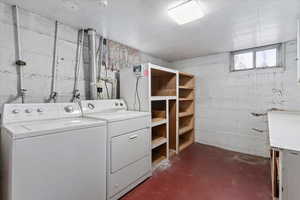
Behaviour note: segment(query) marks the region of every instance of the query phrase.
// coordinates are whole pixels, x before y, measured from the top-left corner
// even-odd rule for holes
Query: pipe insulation
[[[96,31],[93,29],[88,29],[87,31],[88,35],[89,45],[89,55],[90,73],[90,99],[93,100],[97,99],[97,74],[96,49]]]
[[[52,69],[52,74],[51,91],[49,101],[52,102],[53,100],[54,104],[56,102],[57,94],[58,94],[56,89],[57,75],[57,68],[58,62],[57,53],[57,49],[58,31],[58,21],[55,21],[55,25],[54,42],[53,54]]]
[[[78,40],[76,60],[75,73],[75,78],[73,94],[73,102],[80,100],[79,84],[80,74],[80,66],[83,54],[84,44],[84,34],[85,34],[83,29],[81,29],[78,33]]]
[[[25,101],[26,90],[23,85],[24,74],[23,73],[23,68],[26,64],[26,62],[22,60],[22,53],[21,48],[22,50],[20,39],[20,33],[19,14],[19,10],[17,6],[16,5],[12,6],[14,17],[15,34],[16,44],[16,60],[17,58],[16,64],[18,67],[19,78],[18,91],[18,96],[21,97],[22,101],[23,104]]]

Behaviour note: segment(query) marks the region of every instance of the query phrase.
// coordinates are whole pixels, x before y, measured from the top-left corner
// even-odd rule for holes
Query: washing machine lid
[[[138,118],[145,117],[149,117],[152,115],[148,112],[143,112],[133,111],[121,110],[116,112],[100,113],[102,112],[96,113],[89,113],[84,115],[88,117],[95,118],[105,120],[109,122],[121,121],[124,120]]]
[[[86,128],[95,127],[105,126],[107,122],[96,119],[79,117],[77,118],[68,118],[56,119],[42,120],[17,123],[6,124],[4,127],[13,139],[20,139],[24,138],[44,135],[60,133],[67,131],[74,130],[82,129]]]

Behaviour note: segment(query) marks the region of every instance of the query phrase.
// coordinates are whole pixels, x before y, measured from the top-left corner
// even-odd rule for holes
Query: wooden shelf
[[[192,101],[181,101],[179,105],[179,113],[194,113],[194,101],[190,100]]]
[[[159,155],[157,156],[152,156],[152,166],[153,168],[157,167],[160,163],[167,159],[168,158],[164,155]]]
[[[192,129],[191,131],[185,132],[185,134],[180,135],[179,138],[179,150],[182,151],[186,148],[194,143],[194,132]]]
[[[158,137],[152,140],[152,149],[154,149],[166,143],[167,143],[167,138],[163,137]]]
[[[179,129],[179,135],[182,135],[192,130],[193,130],[194,127],[192,126],[186,126]]]
[[[192,116],[195,114],[192,112],[180,112],[179,114],[179,118],[188,117],[188,116]]]
[[[195,99],[191,98],[179,98],[179,101],[193,101]]]
[[[157,147],[152,149],[152,166],[155,167],[161,163],[163,161],[167,159],[168,159],[167,154],[167,144],[165,143],[163,144],[162,144],[158,146]]]
[[[195,87],[185,86],[179,86],[179,89],[186,90],[193,90],[194,88]]]
[[[165,118],[157,117],[156,118],[152,118],[152,125],[151,126],[153,127],[161,125],[167,123],[167,120]]]
[[[184,142],[180,144],[179,148],[180,152],[184,150],[186,148],[192,144],[193,144],[193,141],[191,140],[186,140],[188,141],[184,141]]]
[[[177,79],[176,72],[170,72],[169,70],[157,69],[152,68],[151,71],[151,96],[177,96],[177,89],[176,85]]]
[[[172,100],[176,100],[177,97],[175,96],[151,96],[151,101],[161,101]]]
[[[194,76],[188,73],[183,72],[179,72],[180,76],[186,76],[184,77],[194,78]]]
[[[155,93],[152,94],[152,96],[172,96],[176,95],[176,89],[161,89],[159,90]]]

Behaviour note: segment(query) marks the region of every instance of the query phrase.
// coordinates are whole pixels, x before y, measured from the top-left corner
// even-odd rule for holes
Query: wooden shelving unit
[[[135,90],[137,81],[137,77],[132,68],[123,68],[121,71],[120,81],[127,84],[120,84],[120,96],[125,99],[130,110],[137,110],[151,112],[152,116],[151,127],[152,140],[151,141],[152,161],[153,169],[164,161],[166,161],[172,156],[177,154],[194,142],[194,76],[171,69],[159,66],[149,63],[142,64],[143,75],[139,80],[139,86],[140,106],[137,105]]]
[[[195,122],[194,115],[194,101],[195,91],[194,93],[195,81],[194,76],[186,73],[180,72],[179,73],[179,84],[178,88],[179,92],[179,112],[178,116],[179,124],[178,136],[179,144],[179,152],[180,152],[189,146],[194,143],[194,120]]]
[[[178,92],[178,75],[177,71],[172,70],[156,66],[152,66],[148,69],[149,73],[150,99],[152,118],[152,163],[153,167],[158,166],[163,160],[168,160],[170,155],[178,152],[177,145],[178,128],[177,124]]]

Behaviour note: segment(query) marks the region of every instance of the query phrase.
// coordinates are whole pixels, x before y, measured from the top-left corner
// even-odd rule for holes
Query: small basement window
[[[274,44],[276,45],[271,45],[267,46],[254,48],[245,50],[242,50],[231,52],[231,71],[238,71],[254,69],[271,68],[277,67],[281,67],[281,44]]]

